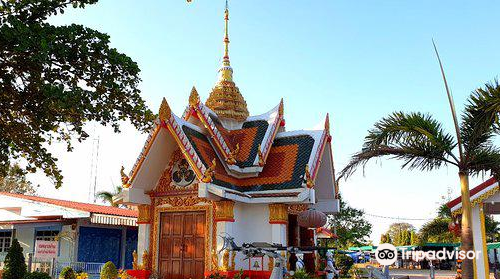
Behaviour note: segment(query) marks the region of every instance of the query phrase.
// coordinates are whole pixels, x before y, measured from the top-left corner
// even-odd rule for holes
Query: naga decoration
[[[235,156],[237,155],[240,149],[239,147],[239,143],[237,143],[235,149],[231,152],[228,155],[228,157],[226,161],[229,164],[234,165],[236,162]]]
[[[130,179],[128,175],[126,175],[124,166],[122,166],[120,172],[122,184],[123,189],[124,188],[129,188],[130,186],[130,182],[129,184]]]
[[[305,181],[307,188],[313,188],[314,186],[314,182],[311,177],[311,173],[310,172],[309,167],[306,163],[305,170]]]
[[[201,181],[205,183],[209,183],[212,182],[213,178],[214,174],[215,176],[216,159],[214,158],[212,161],[212,165],[208,168],[206,170],[201,179]]]
[[[264,157],[261,150],[261,145],[259,144],[257,149],[258,155],[258,163],[260,167],[263,167],[265,164]]]

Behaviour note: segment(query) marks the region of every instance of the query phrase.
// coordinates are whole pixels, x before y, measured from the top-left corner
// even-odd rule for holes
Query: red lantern
[[[300,213],[299,212],[297,219],[299,226],[307,228],[318,228],[322,227],[326,224],[327,218],[327,216],[322,212],[318,211],[314,209],[309,209]]]

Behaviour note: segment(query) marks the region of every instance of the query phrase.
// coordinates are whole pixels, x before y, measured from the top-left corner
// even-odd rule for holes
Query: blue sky
[[[232,0],[230,4],[230,56],[235,80],[247,102],[251,114],[260,114],[272,108],[284,97],[287,129],[308,129],[323,121],[326,113],[330,113],[333,141],[335,166],[338,171],[347,163],[351,154],[359,150],[367,131],[377,120],[395,110],[428,112],[436,116],[452,133],[451,118],[431,40],[436,39],[459,112],[471,90],[497,77],[500,60],[498,29],[499,1],[296,1]],[[182,0],[154,1],[122,1],[102,1],[83,10],[68,9],[64,14],[49,19],[53,24],[63,25],[73,23],[82,24],[109,34],[112,46],[133,58],[141,68],[142,94],[152,110],[157,111],[162,97],[166,97],[175,112],[180,115],[187,102],[190,89],[195,84],[202,98],[206,98],[216,79],[222,55],[223,19],[224,1],[194,0],[189,4]],[[404,218],[432,218],[438,203],[449,187],[459,194],[457,170],[452,167],[429,173],[401,171],[397,161],[381,160],[368,165],[364,177],[361,172],[341,184],[341,191],[350,205],[364,209],[370,214]],[[131,168],[146,138],[125,124],[123,134],[116,135],[109,129],[89,124],[89,129],[101,141],[96,188],[111,190],[113,184],[118,184],[120,165]],[[65,185],[58,191],[39,174],[31,178],[41,185],[40,194],[87,201],[90,178],[91,140],[77,146],[76,151],[68,155],[60,145],[50,147],[58,157],[65,176]],[[380,234],[395,220],[369,217],[374,226],[373,239],[378,242]],[[416,227],[425,221],[411,221]],[[480,179],[472,179],[472,184],[477,183]]]

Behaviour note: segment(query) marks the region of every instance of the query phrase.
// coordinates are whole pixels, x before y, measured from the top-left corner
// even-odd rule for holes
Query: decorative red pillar
[[[314,246],[314,234],[313,230],[301,227],[300,228],[300,246],[305,247],[310,246]],[[313,253],[307,253],[305,254],[304,255],[304,262],[305,270],[309,273],[314,274],[315,272],[315,254]]]

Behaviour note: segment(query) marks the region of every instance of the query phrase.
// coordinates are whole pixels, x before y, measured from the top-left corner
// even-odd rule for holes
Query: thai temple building
[[[280,244],[284,246],[314,246],[316,231],[299,225],[298,214],[308,210],[334,215],[339,209],[338,190],[335,186],[334,166],[328,115],[324,116],[324,124],[320,130],[286,131],[284,99],[271,105],[271,110],[257,115],[250,115],[245,99],[235,83],[229,57],[229,37],[228,33],[229,11],[225,6],[224,52],[218,80],[204,102],[194,87],[188,97],[186,93],[187,107],[180,115],[172,111],[166,99],[162,101],[158,118],[138,158],[129,175],[122,174],[124,190],[116,199],[122,203],[137,206],[139,210],[138,254],[139,262],[158,274],[160,278],[203,278],[207,274],[214,271],[227,272],[234,270],[253,270],[267,272],[272,269],[273,260],[267,257],[256,259],[245,259],[241,253],[222,251],[223,239],[219,236],[230,235],[237,244],[259,242]],[[315,252],[305,256],[306,265],[315,267]]]

